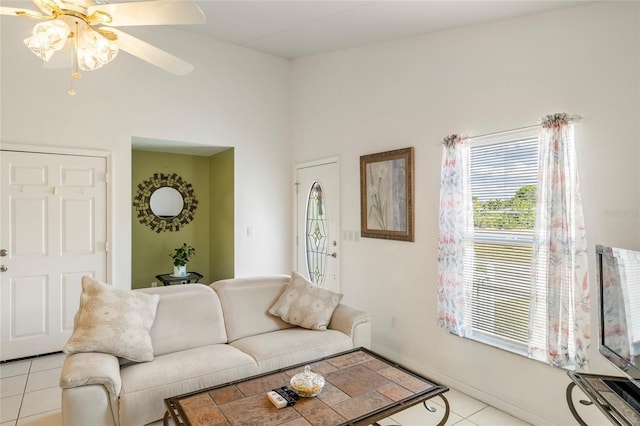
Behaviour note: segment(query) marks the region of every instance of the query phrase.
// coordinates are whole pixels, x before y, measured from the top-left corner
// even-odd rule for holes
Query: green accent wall
[[[132,288],[150,287],[153,280],[160,284],[155,275],[173,272],[173,265],[169,254],[183,243],[191,244],[197,252],[187,265],[187,270],[198,272],[205,276],[199,282],[208,284],[221,277],[233,277],[234,268],[233,243],[233,168],[233,149],[229,149],[219,154],[209,157],[134,150],[132,152]],[[198,204],[192,221],[173,233],[169,231],[157,233],[139,222],[133,207],[133,198],[136,194],[138,184],[151,177],[154,173],[177,174],[187,182],[192,184]],[[225,236],[222,240],[217,237],[217,230],[225,230]],[[226,229],[230,229],[230,235],[226,234]],[[224,211],[219,211],[222,204]]]
[[[210,198],[211,202],[210,215],[210,272],[212,281],[234,277],[234,149],[229,149],[210,157]]]

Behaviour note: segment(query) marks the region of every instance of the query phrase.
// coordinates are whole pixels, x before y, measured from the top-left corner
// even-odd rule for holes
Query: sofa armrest
[[[86,426],[90,425],[109,426],[118,426],[118,413],[114,412],[110,397],[105,387],[101,385],[85,385],[85,386],[63,389],[61,405],[62,421],[62,426]]]
[[[120,373],[120,366],[118,358],[110,354],[98,353],[75,353],[67,356],[62,369],[59,385],[62,389],[62,409],[63,425],[71,426],[91,424],[110,425],[119,425],[119,406],[118,402],[122,384]]]
[[[341,331],[351,337],[355,347],[362,347],[369,348],[371,341],[371,327],[369,314],[356,308],[340,303],[334,312],[328,327],[330,329]]]
[[[111,398],[117,398],[120,392],[122,384],[120,374],[120,366],[117,357],[109,354],[99,353],[78,353],[67,356],[65,360],[62,370],[60,381],[60,388],[65,389],[88,385],[103,385],[107,390]]]

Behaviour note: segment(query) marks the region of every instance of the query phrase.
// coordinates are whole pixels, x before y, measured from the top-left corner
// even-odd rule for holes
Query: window
[[[474,138],[470,140],[470,184],[472,196],[474,235],[473,242],[473,253],[464,259],[466,271],[465,292],[468,301],[465,314],[471,328],[469,337],[506,349],[520,353],[526,353],[529,333],[530,274],[535,213],[536,188],[538,171],[538,127],[518,131]]]
[[[470,337],[559,367],[588,368],[590,303],[586,238],[576,163],[573,124],[578,119],[565,113],[544,116],[538,139],[536,127],[468,140],[455,134],[443,138],[440,201],[438,271],[438,323],[452,333],[462,337]]]

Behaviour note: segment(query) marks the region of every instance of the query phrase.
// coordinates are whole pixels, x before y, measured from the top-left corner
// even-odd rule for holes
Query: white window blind
[[[499,347],[520,352],[526,349],[529,332],[529,312],[532,242],[535,217],[535,195],[538,171],[538,127],[520,131],[491,135],[471,139],[470,158],[470,178],[473,204],[474,226],[473,254],[465,257],[466,276],[470,277],[464,285],[468,300],[466,318],[470,318],[472,331],[471,337]]]

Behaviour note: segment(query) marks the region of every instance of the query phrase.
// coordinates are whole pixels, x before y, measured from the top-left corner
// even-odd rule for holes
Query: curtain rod
[[[542,124],[543,119],[539,119],[537,124],[533,125],[526,126],[503,131],[495,132],[480,135],[470,136],[469,135],[469,139],[474,139],[488,136],[493,135],[498,135],[512,133],[532,129],[538,127]],[[569,121],[573,123],[581,121],[583,117],[579,115],[568,116]]]
[[[533,125],[512,129],[503,131],[488,133],[480,135],[469,136],[469,139],[473,139],[480,138],[493,135],[499,135],[518,132],[531,129],[536,128],[540,126],[540,124],[535,124],[537,125]]]

